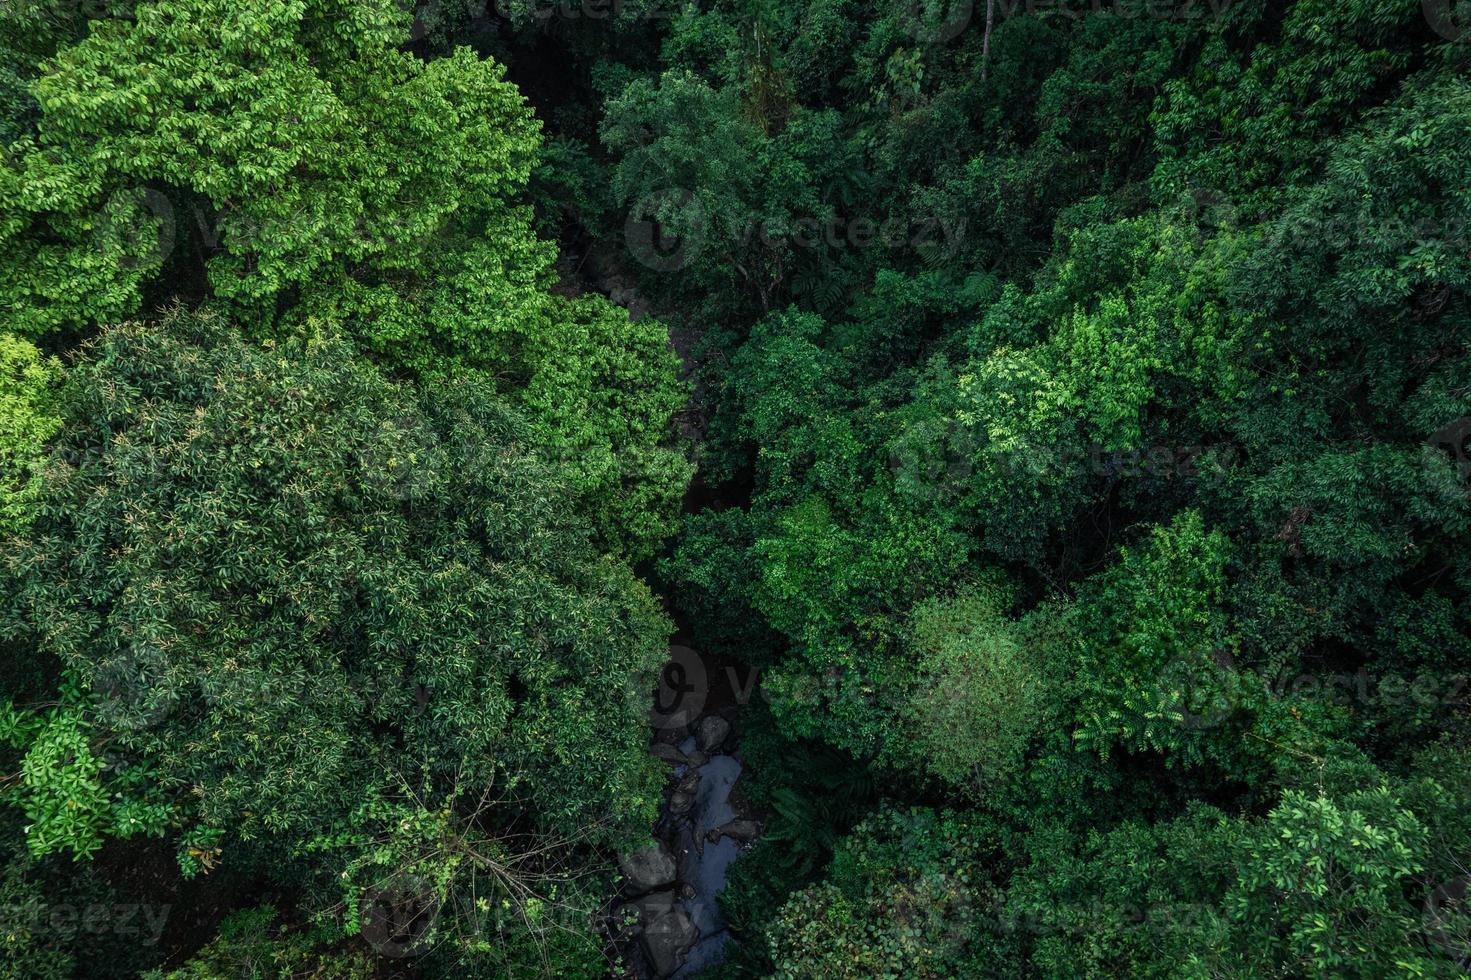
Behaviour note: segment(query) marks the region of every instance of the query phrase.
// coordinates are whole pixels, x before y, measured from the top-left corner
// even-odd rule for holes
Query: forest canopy
[[[541,0],[15,0],[0,18],[0,977],[642,977],[646,978],[1463,976],[1471,962],[1471,22],[1462,3],[1409,0],[941,2]],[[661,696],[674,678],[705,714],[670,714]]]

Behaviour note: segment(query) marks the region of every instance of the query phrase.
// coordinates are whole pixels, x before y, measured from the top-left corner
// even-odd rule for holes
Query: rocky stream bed
[[[746,812],[736,785],[743,772],[733,706],[704,713],[686,725],[659,725],[650,752],[667,767],[668,775],[653,845],[620,857],[619,866],[624,878],[624,900],[615,911],[615,920],[624,926],[622,938],[634,974],[648,980],[689,977],[720,960],[730,939],[718,902],[730,866],[760,833],[760,824]]]

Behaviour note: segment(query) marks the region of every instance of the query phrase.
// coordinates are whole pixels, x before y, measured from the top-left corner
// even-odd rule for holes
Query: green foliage
[[[113,882],[95,862],[75,861],[61,855],[39,860],[21,844],[21,815],[8,812],[3,819],[3,834],[7,843],[0,883],[0,976],[8,980],[65,980],[72,977],[135,977],[159,963],[165,954],[163,936],[173,907],[165,897],[150,896],[141,900],[128,882]]]
[[[711,653],[731,652],[747,662],[764,666],[778,637],[750,608],[746,596],[746,556],[755,539],[748,514],[735,508],[720,511],[706,510],[686,516],[672,555],[659,561],[659,574],[695,631],[695,646]]]
[[[1422,24],[1422,8],[1411,0],[1338,3],[1302,0],[1279,12],[1266,3],[1233,4],[1206,39],[1193,72],[1167,82],[1154,114],[1155,148],[1161,159],[1155,180],[1241,195],[1248,203],[1264,185],[1293,183],[1307,174],[1317,162],[1324,135],[1359,110],[1387,76],[1401,72],[1425,55],[1416,48],[1413,28]],[[1242,38],[1269,32],[1263,43],[1242,43]]]
[[[647,318],[631,322],[626,312],[597,296],[568,301],[552,297],[550,329],[526,339],[520,353],[531,375],[512,399],[533,423],[538,443],[567,461],[565,479],[604,550],[637,560],[648,557],[675,530],[675,518],[692,471],[681,450],[673,444],[673,417],[683,406],[688,390],[677,379],[680,366],[663,323]]]
[[[1079,625],[1078,683],[1084,692],[1078,706],[1079,738],[1105,752],[1113,739],[1132,748],[1184,753],[1188,758],[1201,750],[1189,743],[1189,722],[1219,723],[1217,700],[1224,693],[1204,683],[1211,666],[1230,656],[1231,642],[1223,613],[1225,567],[1230,555],[1228,540],[1219,531],[1206,531],[1198,514],[1185,513],[1169,527],[1152,531],[1145,549],[1122,551],[1118,563],[1085,601],[1094,616]]]
[[[13,335],[0,334],[0,431],[4,434],[0,449],[0,517],[0,535],[15,533],[23,528],[28,519],[28,509],[38,491],[35,472],[44,455],[45,444],[61,427],[56,391],[60,380],[60,365],[53,359],[43,357],[33,345]]]
[[[579,526],[568,521],[559,460],[538,455],[528,427],[482,386],[415,388],[387,382],[331,336],[265,347],[245,341],[216,317],[175,314],[159,325],[131,325],[107,330],[73,374],[70,421],[45,472],[38,515],[26,539],[6,555],[12,634],[35,644],[96,698],[81,718],[109,737],[109,755],[151,767],[150,781],[199,826],[180,842],[186,872],[271,849],[316,854],[296,875],[348,870],[373,855],[414,853],[406,840],[387,852],[361,829],[321,842],[323,828],[354,825],[365,794],[389,809],[370,820],[407,831],[420,812],[473,841],[523,813],[545,833],[611,843],[647,824],[652,815],[653,761],[643,752],[643,703],[669,631],[647,591],[626,570],[595,554]],[[100,788],[75,715],[52,719],[27,758],[52,799],[70,779],[100,803]],[[84,838],[102,829],[89,803],[78,830],[43,811],[38,828]],[[470,866],[457,842],[438,859],[443,881]]]
[[[281,926],[277,909],[269,905],[234,913],[222,922],[217,936],[179,969],[144,973],[146,980],[280,980],[284,978],[341,978],[345,980],[367,980],[374,975],[373,959],[361,950],[333,951],[325,947],[326,937]]]
[[[698,634],[772,638],[750,643],[779,732],[854,754],[902,800],[926,799],[996,822],[1004,856],[978,872],[1007,904],[1001,921],[966,921],[964,953],[945,960],[951,933],[934,921],[918,928],[942,967],[890,945],[835,865],[771,917],[751,912],[813,873],[790,863],[808,815],[796,786],[769,795],[770,830],[736,880],[735,905],[788,975],[1240,975],[1440,975],[1460,956],[1417,926],[1427,892],[1455,878],[1422,829],[1447,819],[1449,788],[1398,782],[1422,750],[1455,759],[1467,736],[1460,679],[1470,608],[1466,487],[1467,205],[1455,168],[1468,150],[1463,51],[1419,4],[1300,2],[1109,9],[998,4],[952,26],[900,3],[843,19],[844,4],[815,4],[796,17],[761,3],[721,2],[668,24],[658,65],[626,58],[601,123],[619,203],[670,185],[688,190],[659,214],[683,251],[644,285],[671,318],[709,329],[700,376],[711,416],[704,472],[721,507],[691,517],[665,571]],[[801,220],[934,222],[948,237],[894,247],[788,248],[788,237],[729,239],[721,225],[782,230]]]
[[[742,947],[722,976],[1454,976],[1467,965],[1468,736],[1464,668],[1471,645],[1471,305],[1470,85],[1454,6],[1374,0],[1096,5],[732,1],[581,5],[179,0],[19,3],[0,13],[0,637],[6,902],[56,901],[99,884],[241,912],[209,944],[168,951],[179,976],[378,975],[405,954],[423,976],[598,976],[625,969],[602,916],[617,885],[599,859],[655,822],[659,771],[646,752],[648,696],[671,626],[629,565],[655,569],[695,646],[761,676],[740,724],[744,793],[766,832],[731,874],[723,905]],[[163,959],[19,922],[2,930],[13,967],[45,976],[133,974]],[[676,518],[697,459],[696,512]]]
[[[1419,870],[1427,837],[1421,823],[1385,788],[1356,793],[1340,802],[1289,791],[1263,823],[1237,842],[1237,879],[1223,902],[1236,927],[1264,945],[1245,955],[1285,965],[1293,972],[1370,976],[1398,973],[1433,975],[1441,964],[1414,953],[1413,938],[1422,925],[1420,911],[1404,901],[1404,882]]]
[[[774,926],[772,949],[776,977],[946,977],[972,974],[979,966],[967,954],[970,933],[990,909],[985,883],[974,880],[974,869],[988,851],[984,829],[958,814],[885,809],[863,824],[834,856],[830,882],[800,892],[787,903]]]
[[[26,843],[32,854],[40,857],[67,848],[78,858],[90,856],[101,846],[103,833],[123,835],[143,829],[127,804],[119,802],[115,807],[101,775],[106,764],[93,751],[88,723],[76,707],[58,708],[43,717],[28,716],[8,704],[1,706],[0,733],[11,746],[24,750],[17,781],[6,792],[7,801],[23,808],[28,823],[24,829]],[[162,813],[147,821],[161,831]]]
[[[964,594],[949,601],[924,603],[915,610],[911,646],[917,662],[915,686],[899,719],[912,738],[894,738],[887,744],[897,756],[913,759],[963,793],[983,794],[987,785],[1018,770],[1032,734],[1049,724],[1049,701],[1044,686],[1044,665],[1034,662],[1025,642],[1007,618],[1005,590],[993,589],[988,592]]]
[[[506,359],[508,334],[532,328],[544,312],[543,281],[552,253],[531,234],[528,212],[512,201],[528,178],[539,135],[519,92],[502,80],[504,69],[465,50],[427,64],[395,48],[407,35],[407,16],[395,4],[276,1],[244,11],[212,0],[168,0],[138,5],[133,17],[98,20],[88,34],[44,64],[31,87],[41,111],[37,130],[12,144],[0,177],[4,221],[6,329],[32,337],[135,313],[155,277],[205,275],[210,290],[270,320],[295,300],[294,322],[315,315],[336,319],[392,364],[437,372],[459,362],[494,368]]]

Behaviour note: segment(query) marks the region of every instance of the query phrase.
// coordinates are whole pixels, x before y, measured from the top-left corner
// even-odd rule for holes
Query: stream
[[[761,833],[760,822],[746,809],[737,786],[745,766],[739,751],[739,709],[751,695],[750,674],[744,687],[737,689],[737,675],[747,667],[707,658],[681,643],[689,631],[666,596],[666,609],[679,625],[650,715],[652,754],[666,765],[668,776],[652,837],[657,843],[618,860],[625,880],[623,900],[615,905],[612,934],[638,980],[684,980],[721,961],[732,938],[723,919],[718,900],[731,866]],[[600,293],[635,317],[650,311],[647,302],[639,297],[621,252],[593,245],[586,254],[564,254],[566,280]],[[700,336],[687,328],[670,328],[670,344],[684,364],[684,375],[700,386],[693,351]],[[682,502],[686,514],[715,502],[697,473]],[[680,434],[696,443],[703,437],[704,420],[687,414],[679,419]]]
[[[649,750],[666,767],[667,779],[652,845],[620,858],[625,897],[614,918],[628,925],[620,937],[634,975],[644,980],[684,980],[721,961],[732,938],[718,903],[731,866],[760,834],[760,823],[747,813],[737,785],[745,768],[739,751],[738,705],[725,684],[713,683],[703,660],[687,647],[674,646],[651,718],[654,736]]]

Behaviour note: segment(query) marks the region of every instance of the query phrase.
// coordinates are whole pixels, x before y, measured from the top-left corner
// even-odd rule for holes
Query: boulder
[[[661,742],[653,745],[650,751],[654,757],[672,765],[681,765],[686,764],[687,760],[681,752],[675,746]]]
[[[712,843],[717,843],[723,836],[742,842],[749,842],[760,836],[761,830],[760,824],[754,820],[744,819],[738,819],[729,822],[722,826],[708,832],[705,838]]]
[[[659,916],[643,930],[641,941],[654,977],[664,978],[674,974],[681,964],[684,955],[695,943],[699,935],[698,930],[689,914],[682,909],[677,908]]]
[[[685,760],[690,767],[697,768],[704,765],[708,760],[706,753],[697,750],[688,755]]]
[[[731,731],[731,724],[721,716],[712,714],[706,716],[700,720],[696,735],[697,744],[699,749],[708,754],[713,754],[725,741]]]
[[[619,867],[626,879],[625,889],[632,894],[639,895],[665,887],[673,883],[677,877],[676,861],[663,844],[654,844],[619,857]]]
[[[671,889],[650,893],[625,904],[622,909],[625,916],[636,919],[639,928],[646,928],[661,917],[673,911],[678,900],[675,891]]]
[[[694,802],[694,798],[691,794],[683,792],[676,792],[670,796],[668,807],[670,813],[677,816],[684,816],[692,810]]]

